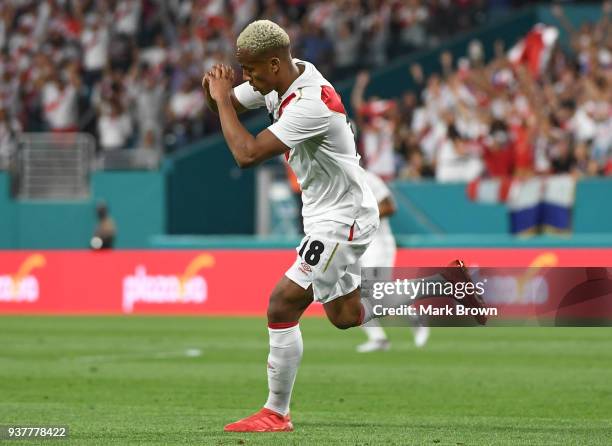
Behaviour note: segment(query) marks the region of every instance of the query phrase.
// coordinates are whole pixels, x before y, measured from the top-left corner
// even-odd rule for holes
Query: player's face
[[[248,82],[255,90],[264,95],[265,95],[274,89],[276,74],[276,70],[274,65],[269,58],[257,58],[244,53],[239,52],[236,57],[242,68],[243,77],[244,81]]]

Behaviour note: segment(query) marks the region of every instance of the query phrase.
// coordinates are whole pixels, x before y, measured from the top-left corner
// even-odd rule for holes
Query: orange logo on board
[[[46,266],[46,260],[44,256],[37,253],[26,258],[19,267],[14,275],[0,275],[0,301],[7,302],[34,302],[38,300],[40,292],[40,287],[38,279],[31,273],[36,269]]]
[[[182,275],[149,275],[144,265],[136,265],[135,273],[124,278],[123,283],[123,311],[129,313],[133,311],[134,304],[139,302],[153,304],[198,303],[203,303],[207,297],[208,286],[204,277],[198,274],[201,269],[214,267],[215,258],[209,254],[201,254],[189,263]]]

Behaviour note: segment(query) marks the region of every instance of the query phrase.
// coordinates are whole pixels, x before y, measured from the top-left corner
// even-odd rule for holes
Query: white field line
[[[202,350],[195,348],[188,348],[188,349],[177,351],[171,351],[161,352],[157,351],[141,352],[129,352],[104,355],[80,355],[63,359],[64,361],[77,362],[98,362],[119,360],[126,359],[166,359],[186,357],[198,357],[203,355]]]

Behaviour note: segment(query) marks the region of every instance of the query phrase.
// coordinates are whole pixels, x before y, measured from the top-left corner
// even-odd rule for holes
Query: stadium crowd
[[[541,173],[572,173],[578,176],[612,175],[612,34],[609,26],[612,2],[604,2],[600,21],[574,29],[558,4],[551,10],[568,34],[570,47],[564,50],[557,40],[557,28],[537,26],[514,48],[504,49],[501,43],[496,43],[496,57],[490,63],[484,64],[482,43],[472,42],[465,57],[455,62],[448,51],[441,55],[442,74],[424,75],[420,65],[410,67],[410,74],[417,88],[394,100],[364,99],[364,92],[369,80],[367,72],[360,73],[353,91],[352,102],[360,132],[360,147],[369,169],[386,179],[396,178],[413,179],[432,177],[441,182],[469,181],[478,177],[502,177],[523,176]]]
[[[201,74],[216,62],[234,63],[233,50],[236,34],[254,18],[270,18],[290,32],[296,56],[312,62],[333,81],[362,69],[375,69],[402,52],[436,45],[441,38],[485,21],[492,8],[521,2],[474,0],[451,1],[395,0],[347,0],[325,1],[287,0],[5,0],[0,11],[0,159],[15,150],[16,135],[21,131],[88,132],[96,135],[100,151],[139,147],[170,151],[218,129],[218,120],[208,115],[200,85]],[[497,44],[495,60],[484,64],[482,44],[474,40],[465,58],[455,61],[449,53],[441,54],[442,73],[425,76],[420,66],[412,66],[409,73],[417,87],[396,100],[364,99],[369,74],[359,74],[351,100],[360,134],[360,147],[369,168],[385,179],[434,177],[440,181],[466,181],[478,176],[525,175],[535,172],[572,172],[582,175],[612,174],[612,112],[612,35],[608,32],[610,3],[604,2],[601,22],[573,30],[560,5],[552,9],[570,35],[571,49],[566,52],[556,43],[539,59],[547,62],[536,67],[510,59],[506,50]]]
[[[439,1],[407,0],[339,0],[333,1],[275,0],[3,0],[0,10],[0,151],[5,154],[14,149],[16,134],[21,131],[88,132],[96,135],[101,150],[141,147],[173,149],[218,129],[218,120],[207,116],[200,84],[201,75],[215,62],[232,63],[235,37],[244,26],[255,18],[269,18],[279,23],[290,32],[297,56],[312,61],[327,75],[334,79],[345,76],[358,68],[376,68],[400,52],[435,45],[440,38],[484,21],[489,3],[485,0]]]

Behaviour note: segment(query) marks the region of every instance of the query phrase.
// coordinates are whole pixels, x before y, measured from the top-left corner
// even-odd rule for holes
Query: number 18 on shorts
[[[365,251],[372,237],[363,237],[350,240],[340,240],[336,237],[327,237],[323,234],[312,234],[304,237],[296,249],[297,257],[293,264],[285,273],[288,278],[306,290],[312,285],[314,300],[319,302],[325,303],[349,293],[360,286],[360,269],[358,259]]]

